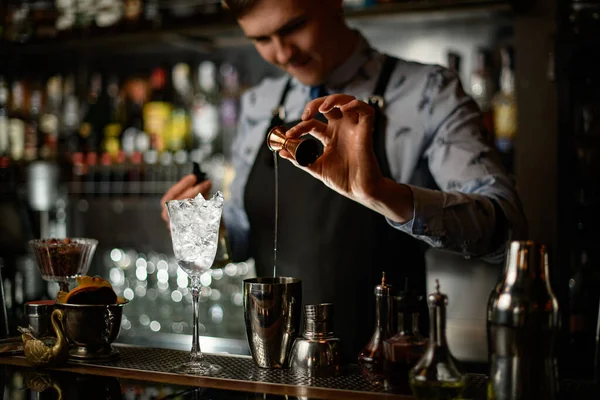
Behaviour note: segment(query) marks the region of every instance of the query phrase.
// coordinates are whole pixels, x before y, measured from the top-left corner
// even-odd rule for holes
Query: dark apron
[[[358,354],[370,339],[375,327],[375,306],[374,287],[381,282],[382,271],[386,271],[386,281],[397,288],[404,287],[405,278],[409,278],[411,288],[423,294],[425,290],[424,248],[419,241],[389,226],[383,216],[337,193],[281,157],[278,161],[279,171],[279,209],[277,275],[302,279],[303,304],[334,303],[334,334],[341,339],[343,362],[356,363]],[[251,228],[250,253],[256,261],[257,276],[273,276],[274,213],[275,207],[273,154],[265,143],[260,149],[248,179],[245,191],[245,205]],[[369,101],[376,111],[374,138],[374,149],[380,169],[385,177],[391,177],[385,149],[385,117],[381,109],[383,95],[396,61],[393,57],[386,57],[374,94]],[[281,110],[290,86],[288,81],[282,94],[279,109]],[[270,127],[282,124],[280,113],[275,113]],[[294,120],[286,125],[293,126],[299,122]]]

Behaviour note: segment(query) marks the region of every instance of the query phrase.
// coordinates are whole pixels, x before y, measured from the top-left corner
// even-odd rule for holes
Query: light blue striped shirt
[[[396,65],[384,96],[387,120],[386,135],[386,152],[393,180],[410,186],[414,200],[414,215],[408,223],[400,224],[387,220],[390,225],[434,247],[460,253],[467,257],[481,257],[490,262],[497,262],[502,259],[505,249],[492,241],[496,226],[496,210],[501,209],[505,216],[510,234],[507,238],[524,239],[527,233],[527,225],[513,180],[506,174],[497,155],[482,138],[484,130],[479,109],[474,101],[465,93],[457,76],[445,68],[401,60]],[[242,95],[239,127],[233,146],[233,163],[235,174],[231,187],[231,198],[227,199],[224,217],[235,259],[248,258],[248,240],[251,230],[245,210],[244,195],[247,180],[270,123],[273,109],[277,106],[288,76],[263,80],[259,85],[248,90]],[[373,92],[383,61],[383,55],[377,51],[361,36],[355,52],[333,72],[325,84],[329,93],[345,93],[366,100]],[[286,121],[299,119],[310,98],[309,88],[292,78],[291,87],[285,102]],[[492,200],[500,207],[494,208]]]

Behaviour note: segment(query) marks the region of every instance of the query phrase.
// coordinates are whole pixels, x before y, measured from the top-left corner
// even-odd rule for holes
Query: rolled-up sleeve
[[[466,257],[481,257],[490,262],[496,262],[502,259],[505,250],[504,245],[508,240],[526,238],[527,226],[520,201],[513,181],[504,170],[497,154],[484,140],[484,129],[478,107],[464,92],[458,79],[449,71],[436,67],[431,71],[425,93],[426,105],[421,111],[426,134],[424,157],[430,173],[440,190],[435,190],[409,185],[413,194],[414,206],[413,217],[408,223],[400,224],[387,219],[391,225],[435,247],[461,253]]]

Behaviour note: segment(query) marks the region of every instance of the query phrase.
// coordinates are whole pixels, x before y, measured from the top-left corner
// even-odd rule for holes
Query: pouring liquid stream
[[[275,183],[275,211],[274,234],[274,242],[273,265],[273,278],[277,278],[277,249],[278,227],[278,210],[279,206],[278,197],[278,152],[274,151],[273,154],[274,159]]]

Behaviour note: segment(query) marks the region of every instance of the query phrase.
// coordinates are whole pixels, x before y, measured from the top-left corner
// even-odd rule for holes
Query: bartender
[[[373,290],[385,270],[388,283],[401,288],[407,279],[412,289],[425,293],[424,249],[429,246],[491,261],[502,260],[506,240],[525,237],[526,223],[514,184],[504,171],[495,152],[484,139],[484,128],[477,104],[463,90],[457,75],[441,67],[397,59],[374,49],[360,33],[348,27],[343,17],[342,0],[225,0],[246,36],[253,42],[261,57],[285,71],[283,77],[266,79],[242,95],[239,127],[232,151],[235,176],[223,215],[235,261],[254,257],[258,276],[273,276],[274,202],[274,158],[265,141],[267,132],[276,125],[286,124],[292,137],[310,133],[324,144],[324,154],[310,167],[300,167],[294,161],[279,160],[279,214],[277,274],[302,279],[304,304],[334,303],[334,332],[341,340],[344,361],[352,363],[373,334],[375,314]],[[209,194],[210,180],[198,184],[191,174],[173,186],[160,202]],[[282,150],[279,157],[290,159],[290,154]]]

